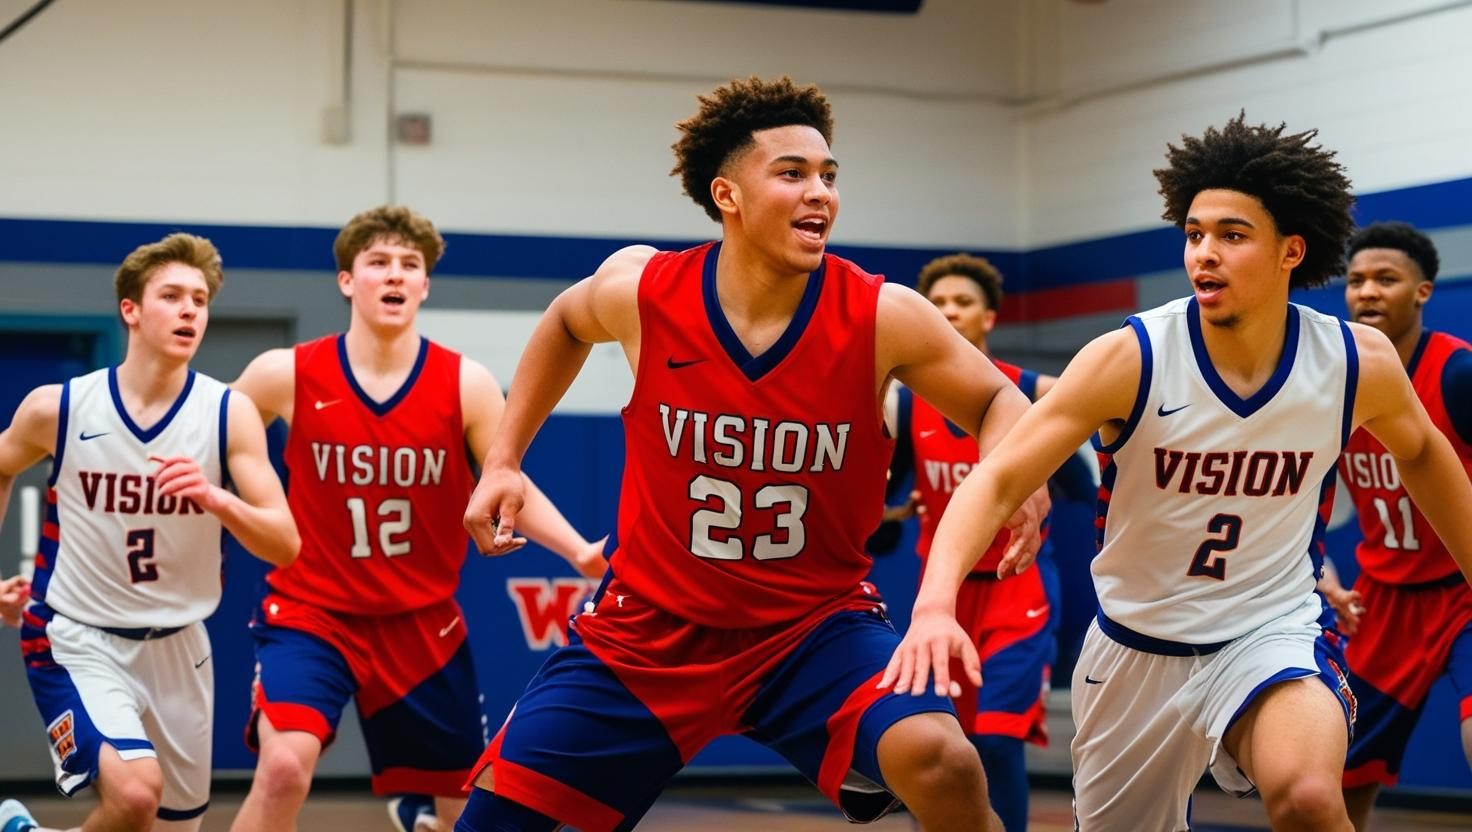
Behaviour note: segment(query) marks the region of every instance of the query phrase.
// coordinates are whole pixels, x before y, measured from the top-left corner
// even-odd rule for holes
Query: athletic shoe
[[[388,803],[388,812],[396,832],[423,832],[436,829],[437,823],[433,798],[427,795],[407,794],[394,797]],[[10,830],[0,829],[0,832],[10,832]]]
[[[8,799],[0,803],[0,832],[26,832],[36,827],[37,823],[23,804],[16,800]]]

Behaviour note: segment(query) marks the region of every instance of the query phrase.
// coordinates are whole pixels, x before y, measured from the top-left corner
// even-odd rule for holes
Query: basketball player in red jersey
[[[467,449],[478,458],[488,450],[505,403],[488,369],[420,336],[415,328],[416,311],[429,294],[429,275],[445,245],[430,221],[402,206],[382,206],[357,215],[335,241],[339,288],[351,307],[349,331],[258,356],[234,385],[252,395],[267,423],[279,416],[291,425],[284,456],[291,474],[288,499],[303,534],[302,558],[268,576],[270,591],[253,622],[258,668],[247,741],[261,753],[254,781],[233,828],[240,831],[293,829],[320,753],[331,742],[345,702],[354,697],[368,747],[375,793],[434,794],[441,828],[450,828],[463,802],[461,786],[486,743],[477,685],[461,610],[453,598],[468,543],[459,521],[473,482]],[[528,486],[532,523],[523,530],[589,576],[602,574],[601,546],[582,539],[534,486]]]
[[[1056,652],[1054,633],[1057,576],[1045,535],[1036,568],[1000,581],[995,572],[1010,536],[1001,533],[961,586],[957,613],[981,656],[984,687],[974,687],[956,665],[953,676],[962,687],[954,701],[963,728],[980,753],[989,786],[991,805],[1008,830],[1023,830],[1027,825],[1028,793],[1023,742],[1047,745],[1044,705],[1050,667]],[[890,473],[892,483],[914,472],[914,489],[908,503],[921,522],[916,550],[924,565],[935,530],[956,486],[978,460],[978,444],[928,403],[901,386],[896,397],[897,446]],[[987,337],[994,328],[1002,294],[1002,276],[986,258],[959,253],[934,259],[921,269],[916,289],[936,306],[962,337],[988,356]],[[992,359],[999,370],[1031,400],[1041,396],[1057,379]]]
[[[1396,783],[1405,749],[1433,681],[1448,670],[1459,695],[1462,747],[1472,761],[1472,592],[1451,556],[1409,496],[1391,456],[1378,441],[1362,429],[1353,434],[1339,460],[1340,477],[1354,501],[1363,536],[1355,554],[1362,571],[1350,592],[1329,572],[1320,584],[1350,638],[1346,656],[1360,708],[1344,774],[1345,800],[1355,829],[1365,831],[1379,787]],[[1351,239],[1345,298],[1352,320],[1377,328],[1391,339],[1431,420],[1449,441],[1472,476],[1472,349],[1466,341],[1423,327],[1422,308],[1431,296],[1440,260],[1431,239],[1404,222],[1383,222],[1362,229]]]
[[[828,103],[816,87],[754,79],[734,81],[703,98],[674,148],[685,191],[723,226],[722,240],[682,252],[626,247],[552,303],[522,357],[503,424],[464,519],[481,550],[495,555],[509,546],[523,506],[520,459],[537,429],[577,373],[593,342],[620,342],[636,378],[624,416],[627,450],[617,548],[600,591],[573,622],[569,643],[543,666],[488,749],[457,830],[550,830],[563,822],[588,832],[631,829],[682,765],[713,738],[744,733],[782,754],[853,820],[874,820],[903,799],[926,830],[995,829],[982,770],[943,689],[910,697],[883,693],[874,686],[898,638],[864,579],[871,563],[861,546],[879,518],[892,441],[882,428],[881,403],[891,379],[898,377],[991,448],[1027,407],[1026,399],[923,298],[823,251],[839,206]],[[1014,549],[1032,559],[1045,496],[1017,515]]]

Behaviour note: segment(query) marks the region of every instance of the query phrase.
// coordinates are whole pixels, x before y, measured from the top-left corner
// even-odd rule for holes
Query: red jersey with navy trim
[[[1459,571],[1456,564],[1402,484],[1393,458],[1380,442],[1362,428],[1354,432],[1339,461],[1340,475],[1354,501],[1363,537],[1355,552],[1362,570],[1382,582],[1394,584],[1418,584],[1439,580]],[[1468,343],[1442,332],[1427,332],[1409,368],[1412,384],[1433,423],[1451,443],[1469,476],[1472,477],[1472,448],[1454,429],[1443,395],[1441,381],[1445,364],[1456,351],[1472,349]]]
[[[914,453],[915,484],[925,511],[919,514],[920,528],[916,549],[923,562],[928,556],[935,531],[955,489],[978,462],[979,448],[975,438],[951,423],[941,413],[918,396],[914,396],[910,421],[911,442]],[[973,569],[973,573],[994,573],[1010,539],[1010,532],[1004,529],[998,533]],[[1022,368],[993,359],[993,363],[1015,386],[1020,384]]]
[[[474,484],[467,456],[460,400],[460,355],[423,338],[415,366],[400,389],[383,403],[369,399],[353,377],[343,335],[334,335],[296,346],[294,415],[283,456],[290,472],[288,500],[303,542],[298,560],[267,575],[271,588],[286,595],[345,613],[385,615],[419,608],[453,597],[469,541],[461,520]]]
[[[894,442],[883,433],[875,383],[875,313],[882,280],[835,256],[825,255],[786,331],[762,356],[750,356],[725,318],[716,293],[715,274],[720,245],[713,243],[682,252],[659,252],[646,266],[637,292],[642,340],[634,393],[623,412],[626,458],[619,517],[619,544],[610,567],[638,598],[694,623],[717,628],[746,628],[790,622],[855,589],[871,568],[862,545],[881,517],[886,470]]]

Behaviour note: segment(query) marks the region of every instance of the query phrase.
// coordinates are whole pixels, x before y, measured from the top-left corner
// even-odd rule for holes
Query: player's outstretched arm
[[[604,261],[596,273],[562,292],[551,304],[531,336],[518,365],[502,419],[483,462],[481,476],[463,518],[465,526],[482,554],[499,555],[512,550],[517,515],[525,504],[525,487],[519,466],[528,445],[582,367],[593,344],[618,340],[632,359],[637,355],[639,330],[637,300],[638,283],[644,267],[656,251],[648,246],[631,246],[617,252]]]
[[[160,493],[192,499],[202,508],[218,517],[222,524],[251,553],[277,566],[287,565],[295,559],[300,548],[300,538],[280,483],[268,460],[265,433],[256,404],[245,394],[236,390],[228,399],[227,430],[225,464],[239,496],[208,481],[196,461],[187,457],[162,458],[155,480]]]
[[[891,687],[897,692],[923,693],[934,671],[938,695],[952,689],[948,661],[957,656],[974,684],[980,684],[980,664],[974,644],[955,620],[955,598],[962,581],[1011,513],[1045,483],[1049,474],[1095,431],[1107,423],[1125,421],[1135,403],[1141,364],[1138,342],[1130,329],[1107,333],[1085,347],[1072,361],[1050,393],[1019,419],[1013,431],[962,481],[938,527],[912,617],[912,622],[878,686]]]
[[[1472,583],[1472,492],[1472,483],[1447,438],[1433,425],[1414,391],[1391,342],[1378,330],[1358,324],[1350,324],[1359,354],[1360,373],[1354,410],[1354,423],[1367,429],[1393,456],[1406,489],[1458,565],[1465,577]]]
[[[251,361],[242,373],[231,385],[233,389],[245,394],[250,400],[254,401],[262,423],[268,425],[278,417],[290,422],[293,415],[294,394],[295,354],[292,348],[279,348],[266,351]]]
[[[581,575],[600,578],[607,564],[602,555],[602,541],[591,543],[581,536],[530,478],[523,476],[523,493],[524,505],[521,511],[519,529],[528,537],[567,560]],[[489,370],[478,362],[462,357],[460,376],[460,392],[467,444],[473,457],[482,460],[488,453],[506,407],[498,384]],[[525,541],[521,538],[513,538],[513,543],[518,547]]]

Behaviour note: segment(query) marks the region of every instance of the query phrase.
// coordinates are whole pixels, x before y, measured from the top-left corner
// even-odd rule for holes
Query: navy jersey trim
[[[895,444],[889,469],[890,475],[887,481],[885,498],[887,504],[898,494],[903,493],[907,502],[910,488],[904,487],[905,481],[914,471],[916,463],[912,433],[913,415],[913,393],[908,387],[900,386],[897,391],[895,437]]]
[[[231,389],[227,386],[222,394],[219,409],[219,457],[221,469],[221,481],[222,487],[231,488],[231,480],[228,467],[228,414]]]
[[[1444,405],[1453,428],[1464,443],[1472,445],[1472,350],[1461,349],[1455,352],[1447,359],[1443,367],[1441,382],[1441,391]]]
[[[180,821],[189,820],[203,815],[211,804],[207,801],[200,806],[191,809],[181,810],[171,809],[160,806],[156,812],[157,819],[168,821]]]
[[[777,341],[759,356],[752,356],[731,327],[720,304],[716,280],[721,243],[717,242],[705,253],[702,271],[702,294],[708,320],[714,334],[729,358],[750,381],[756,382],[781,363],[794,348],[805,331],[815,312],[824,281],[828,259],[825,255],[818,269],[810,274],[802,298],[787,327]]]
[[[1141,351],[1141,370],[1137,396],[1127,421],[1116,440],[1108,445],[1104,444],[1097,432],[1090,438],[1094,448],[1099,452],[1111,454],[1116,453],[1130,437],[1142,418],[1149,395],[1153,372],[1153,351],[1148,333],[1142,320],[1135,316],[1130,316],[1124,323],[1132,328],[1138,339]]]
[[[116,410],[124,424],[139,441],[146,444],[162,433],[177,414],[190,394],[196,375],[193,369],[189,369],[182,389],[169,409],[161,419],[145,431],[134,422],[123,403],[117,380],[117,366],[108,368],[108,381],[109,391]]]
[[[353,372],[346,349],[345,334],[338,334],[337,339],[337,350],[341,369],[350,388],[361,402],[376,415],[381,417],[386,415],[410,393],[426,362],[429,344],[427,338],[421,336],[418,354],[410,372],[398,390],[390,397],[382,402],[372,399],[359,384]]]
[[[1357,349],[1352,332],[1347,323],[1340,321],[1340,326],[1346,349],[1346,376],[1342,418],[1341,451],[1346,447],[1353,429],[1353,413],[1358,384],[1359,362]]]
[[[1231,640],[1206,644],[1192,644],[1161,639],[1142,634],[1112,620],[1100,609],[1095,617],[1102,632],[1113,641],[1139,651],[1159,655],[1186,657],[1213,654],[1229,644]]]
[[[1433,332],[1428,329],[1424,329],[1413,352],[1411,359],[1407,366],[1407,376],[1413,379],[1418,369],[1424,353],[1428,345]]]
[[[1271,401],[1285,383],[1292,369],[1296,355],[1300,331],[1300,313],[1294,305],[1288,304],[1286,314],[1287,324],[1283,349],[1274,373],[1260,389],[1245,399],[1237,395],[1222,379],[1215,368],[1205,345],[1201,326],[1199,304],[1193,296],[1187,305],[1187,322],[1194,354],[1201,375],[1218,399],[1240,418],[1249,418]]]
[[[48,486],[54,488],[59,477],[66,445],[66,437],[69,418],[70,378],[62,384],[60,400],[58,410],[57,432],[51,473],[48,478]]]
[[[1017,386],[1026,396],[1030,402],[1036,402],[1036,391],[1039,374],[1034,370],[1021,369]]]

